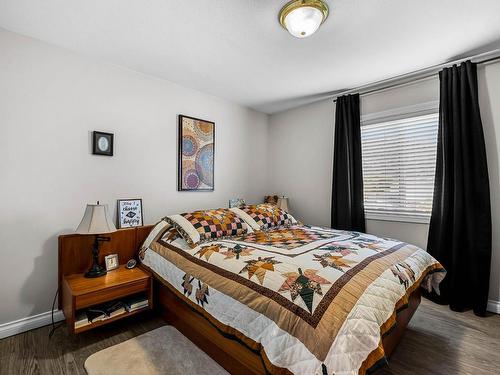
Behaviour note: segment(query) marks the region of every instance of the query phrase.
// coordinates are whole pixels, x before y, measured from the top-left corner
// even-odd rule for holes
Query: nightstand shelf
[[[104,320],[98,321],[82,327],[76,328],[74,328],[73,333],[77,334],[86,331],[90,330],[109,323],[113,322],[117,320],[135,315],[144,311],[150,310],[152,308],[148,306],[131,312],[126,312],[122,314]]]
[[[123,264],[118,269],[110,271],[104,276],[96,278],[86,278],[81,274],[76,274],[64,276],[62,284],[62,304],[63,310],[70,332],[77,333],[83,332],[139,313],[153,308],[152,279],[150,274],[139,267],[127,270]],[[144,298],[148,299],[148,305],[140,309],[124,313],[102,320],[96,321],[87,325],[75,328],[76,313],[87,308],[115,300],[119,300],[137,294],[144,294]]]

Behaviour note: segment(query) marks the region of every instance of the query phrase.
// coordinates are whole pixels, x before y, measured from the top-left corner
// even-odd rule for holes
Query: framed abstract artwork
[[[187,116],[179,115],[179,139],[178,162],[178,191],[214,191],[214,163],[215,141],[215,123],[213,122]]]

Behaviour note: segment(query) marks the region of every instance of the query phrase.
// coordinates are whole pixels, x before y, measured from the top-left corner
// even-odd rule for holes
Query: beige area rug
[[[162,374],[175,375],[195,374],[200,375],[228,375],[226,371],[172,326],[164,326],[147,333],[100,351],[88,357],[85,363],[85,369],[89,375],[121,375],[125,374],[150,375],[158,375]]]

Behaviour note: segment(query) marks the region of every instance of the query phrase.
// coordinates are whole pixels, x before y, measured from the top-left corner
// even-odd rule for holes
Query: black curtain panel
[[[331,223],[332,228],[365,232],[365,223],[361,147],[360,122],[360,101],[359,94],[338,97],[336,104],[334,150],[332,196]]]
[[[440,115],[433,206],[428,239],[428,252],[440,261],[447,271],[447,275],[441,284],[441,297],[433,296],[438,302],[449,303],[451,310],[460,311],[472,308],[476,315],[483,316],[486,311],[489,285],[491,252],[491,215],[489,181],[484,138],[478,100],[477,66],[468,61],[458,66],[447,68],[440,72]]]

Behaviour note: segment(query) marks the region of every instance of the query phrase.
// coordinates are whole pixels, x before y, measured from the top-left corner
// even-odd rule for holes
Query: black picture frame
[[[143,216],[143,208],[142,199],[140,198],[132,198],[130,199],[118,199],[117,202],[117,228],[119,229],[124,228],[128,228],[142,226],[144,225]],[[122,222],[121,207],[121,202],[139,202],[140,208],[140,220],[138,225],[126,225],[124,226]]]
[[[216,132],[215,122],[207,120],[180,114],[178,116],[178,161],[177,178],[178,176],[177,189],[179,191],[214,191],[215,187],[215,130]],[[213,128],[212,140],[213,148],[213,161],[212,182],[212,186],[209,188],[195,188],[191,189],[189,188],[183,187],[183,168],[182,164],[183,160],[183,155],[182,151],[183,145],[183,119],[190,119],[195,121],[199,121],[207,123],[212,124]]]
[[[92,154],[96,155],[113,156],[114,144],[114,135],[113,133],[109,133],[97,131],[93,131],[92,142]],[[98,144],[99,138],[100,138],[103,137],[107,138],[107,139],[109,143],[109,147],[107,151],[103,151],[99,149]]]

